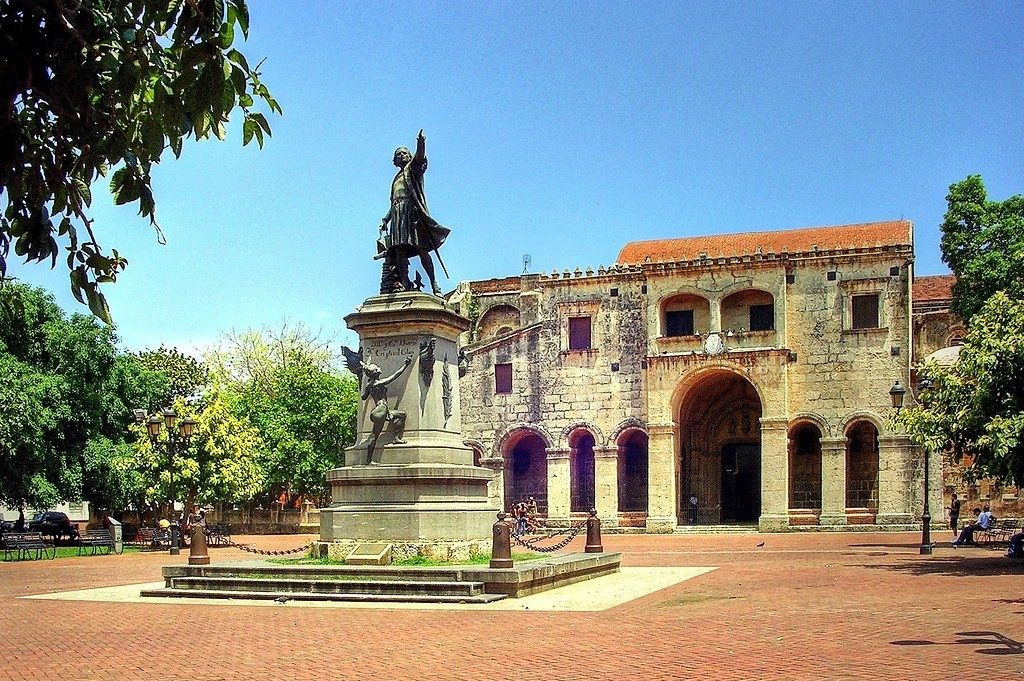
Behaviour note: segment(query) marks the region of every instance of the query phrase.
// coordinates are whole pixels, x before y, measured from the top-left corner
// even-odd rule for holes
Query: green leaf
[[[239,26],[242,30],[244,37],[247,41],[249,28],[249,12],[245,0],[231,0],[231,4],[235,11],[235,16]]]
[[[85,287],[85,291],[88,301],[88,306],[94,315],[108,325],[113,326],[113,321],[110,312],[109,306],[105,297],[99,290],[95,283],[91,283]]]
[[[243,123],[243,146],[248,145],[252,140],[256,129],[259,127],[257,123],[247,116]]]

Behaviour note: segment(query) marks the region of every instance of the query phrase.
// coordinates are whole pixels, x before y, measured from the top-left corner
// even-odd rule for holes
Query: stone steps
[[[164,588],[143,591],[142,596],[197,598],[220,598],[272,600],[283,597],[290,600],[369,602],[452,603],[486,603],[506,597],[519,597],[616,572],[620,564],[620,553],[577,553],[551,555],[535,560],[518,562],[511,568],[491,568],[485,565],[423,566],[282,565],[259,562],[199,566],[179,565],[163,567]]]
[[[476,596],[484,593],[484,583],[476,581],[434,581],[357,579],[297,579],[218,577],[178,577],[171,580],[170,588],[192,591],[223,591],[293,593],[332,594],[386,594],[397,596],[413,594],[463,597]]]
[[[160,597],[224,599],[269,600],[285,599],[298,601],[321,602],[403,603],[437,603],[480,604],[493,602],[507,597],[503,594],[452,595],[432,594],[392,593],[373,594],[367,593],[327,593],[305,592],[255,591],[163,588],[142,591],[140,595],[146,597]]]
[[[694,535],[742,534],[755,534],[759,532],[759,527],[755,524],[721,524],[717,525],[682,525],[675,527],[673,534]]]

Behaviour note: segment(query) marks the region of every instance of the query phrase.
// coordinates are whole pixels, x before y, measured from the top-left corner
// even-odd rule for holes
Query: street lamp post
[[[178,519],[175,508],[176,500],[176,494],[174,476],[174,468],[177,445],[187,445],[193,434],[196,423],[192,418],[183,418],[179,424],[176,412],[171,408],[166,408],[147,417],[146,411],[141,409],[133,410],[137,423],[145,423],[150,440],[155,449],[159,444],[159,435],[162,427],[166,427],[167,433],[167,441],[165,447],[169,462],[171,507],[172,519],[170,527],[171,537],[169,554],[174,555],[180,555],[180,540]]]
[[[930,477],[929,466],[930,452],[928,447],[924,445],[924,490],[922,520],[922,536],[919,555],[931,555],[933,547],[930,537],[930,528],[931,520],[929,498]],[[897,380],[889,391],[893,406],[898,414],[903,405],[904,398],[906,391]],[[923,401],[928,400],[925,396],[934,385],[929,379],[925,378],[918,382],[917,391]]]

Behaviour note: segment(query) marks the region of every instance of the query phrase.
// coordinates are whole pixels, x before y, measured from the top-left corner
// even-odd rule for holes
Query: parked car
[[[52,537],[55,542],[63,539],[74,540],[80,535],[78,530],[65,513],[54,511],[48,511],[35,514],[29,524],[28,532],[38,532],[46,536]]]

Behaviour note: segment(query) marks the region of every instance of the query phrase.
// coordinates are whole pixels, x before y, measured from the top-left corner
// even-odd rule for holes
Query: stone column
[[[822,506],[819,525],[838,526],[847,525],[846,508],[846,450],[847,440],[843,438],[824,438],[820,439],[822,462]]]
[[[481,458],[480,466],[491,470],[493,474],[493,479],[488,485],[488,495],[491,505],[496,508],[504,510],[506,508],[504,488],[504,457],[492,457],[490,458]]]
[[[721,299],[716,297],[709,300],[709,324],[710,328],[705,331],[706,333],[721,332]]]
[[[556,525],[567,525],[570,521],[570,466],[569,449],[553,449],[547,449],[547,486],[548,502],[547,519],[549,524]]]
[[[922,499],[923,491],[923,481],[914,471],[915,460],[923,462],[923,453],[918,447],[916,453],[907,435],[896,435],[885,437],[879,437],[878,508],[876,523],[880,525],[907,525],[913,523],[915,517],[919,518],[920,510],[911,509],[912,499]],[[917,491],[916,481],[921,482],[921,489]]]
[[[648,515],[645,529],[649,533],[671,533],[677,524],[677,495],[676,472],[677,451],[676,442],[676,426],[671,423],[666,424],[650,424],[648,428],[649,441],[648,446],[649,467],[648,498]]]
[[[605,527],[618,527],[618,447],[595,449],[595,503],[598,515]]]
[[[779,531],[788,527],[788,440],[787,435],[788,419],[781,417],[764,417],[760,419],[761,429],[761,515],[759,521],[760,531]]]

